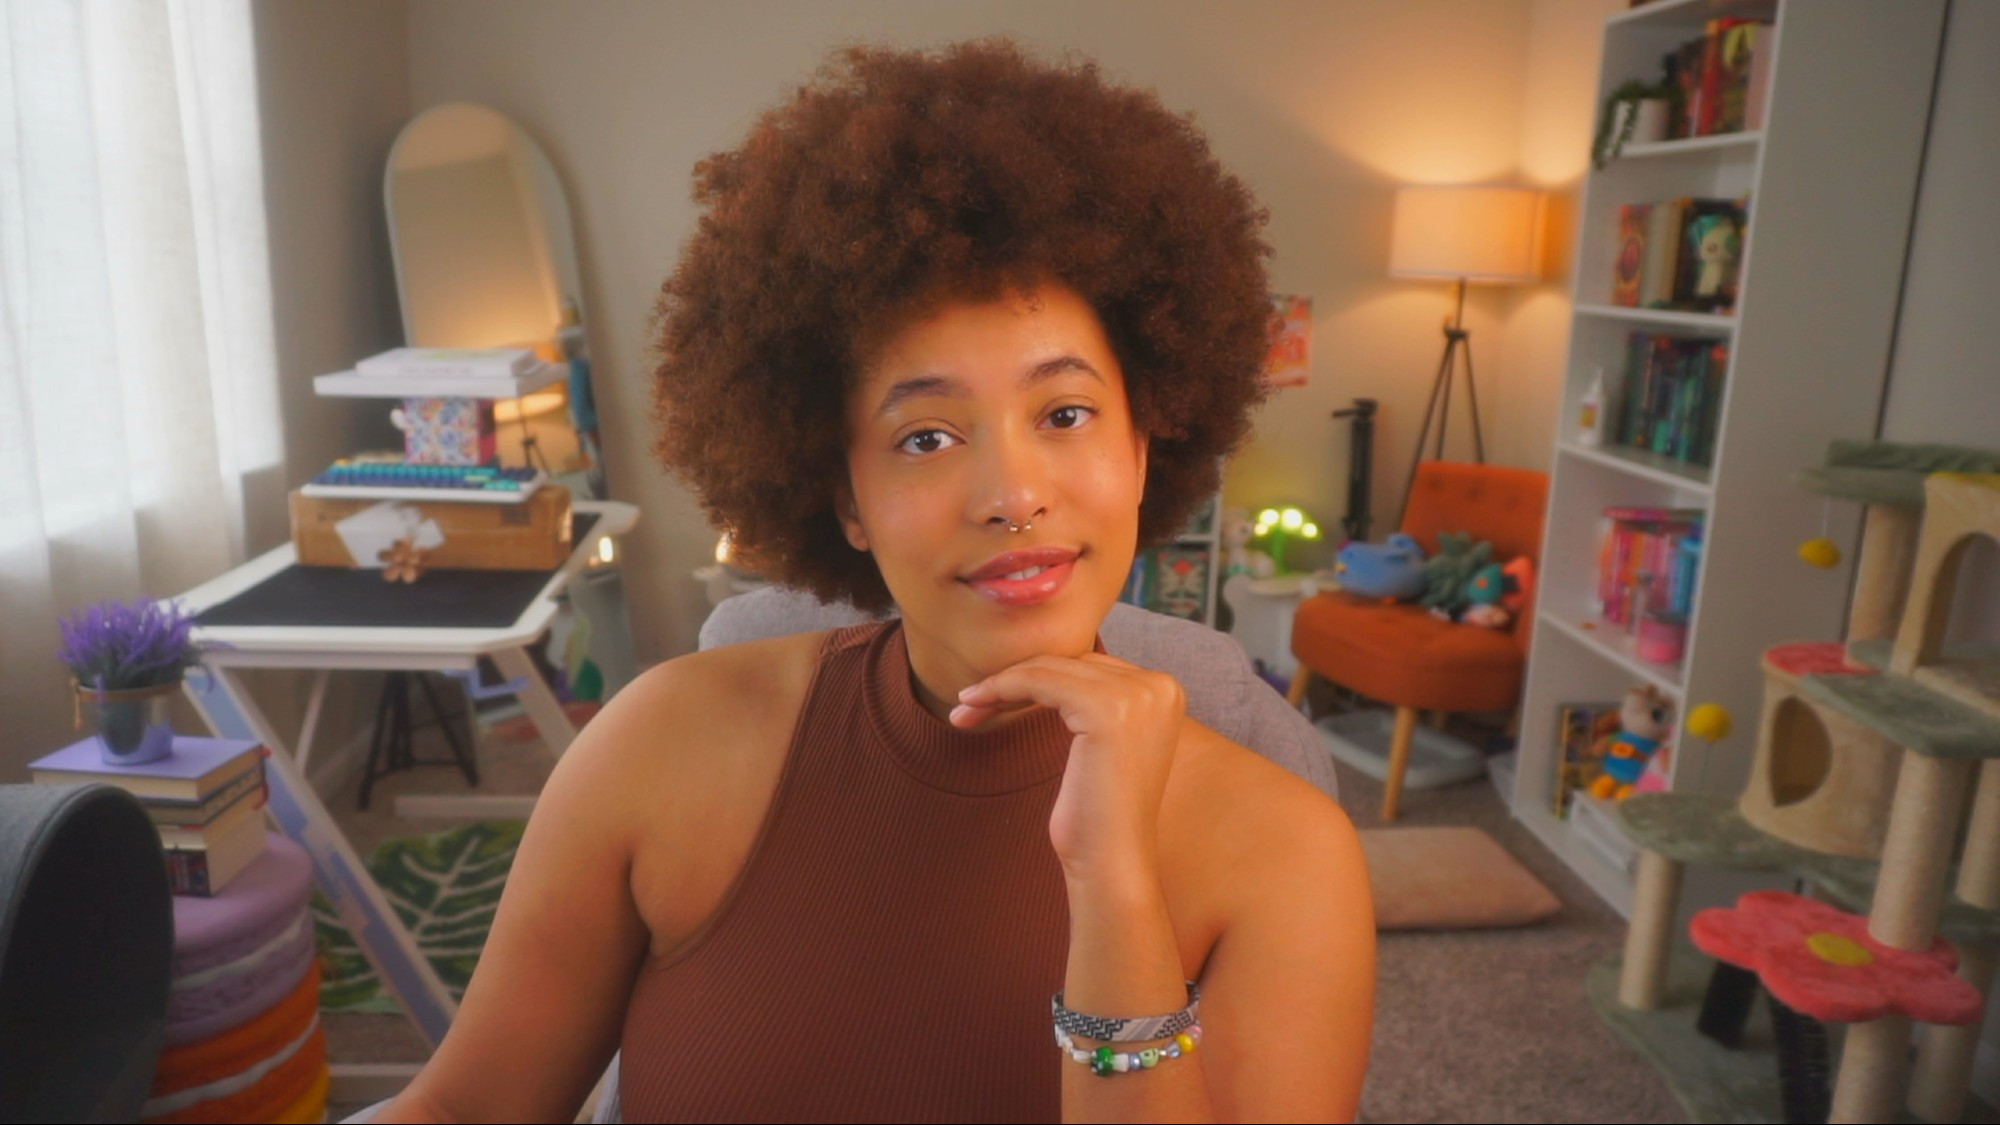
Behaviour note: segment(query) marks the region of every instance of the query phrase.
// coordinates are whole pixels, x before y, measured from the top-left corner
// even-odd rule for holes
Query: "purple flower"
[[[129,604],[109,601],[87,606],[58,623],[64,641],[57,658],[68,667],[78,684],[101,692],[170,684],[180,679],[185,669],[200,663],[203,646],[191,638],[195,622],[177,603],[141,598]]]

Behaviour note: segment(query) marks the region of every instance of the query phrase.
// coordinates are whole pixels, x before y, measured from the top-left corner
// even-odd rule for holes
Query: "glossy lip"
[[[1056,595],[1067,583],[1082,552],[1069,548],[1046,546],[1005,552],[958,579],[984,596],[1004,606],[1014,607],[1038,604]],[[1037,566],[1045,568],[1041,573],[1026,579],[1009,579],[1008,574]]]

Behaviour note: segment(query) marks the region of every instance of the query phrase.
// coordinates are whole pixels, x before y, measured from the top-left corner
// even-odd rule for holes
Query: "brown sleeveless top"
[[[926,711],[914,696],[903,630],[893,623],[839,629],[825,642],[769,812],[743,869],[711,918],[673,961],[650,965],[636,981],[622,1032],[621,1102],[626,1121],[1056,1121],[1060,1115],[1060,1056],[1050,1032],[1049,1000],[1063,978],[1068,932],[1067,894],[1046,828],[1072,738],[1054,711],[1037,710],[987,733],[961,732]]]

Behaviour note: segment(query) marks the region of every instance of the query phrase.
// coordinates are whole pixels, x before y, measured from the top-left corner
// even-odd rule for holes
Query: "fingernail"
[[[973,684],[962,688],[957,697],[962,700],[966,699],[975,693],[981,685],[977,684]]]
[[[954,722],[969,714],[974,710],[971,706],[964,704],[959,704],[952,709],[949,714],[948,719]]]

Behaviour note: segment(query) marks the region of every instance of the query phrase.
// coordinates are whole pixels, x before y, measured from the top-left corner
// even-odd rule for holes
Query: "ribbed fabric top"
[[[1049,997],[1061,985],[1068,935],[1067,893],[1046,830],[1072,737],[1054,712],[1041,709],[987,732],[961,732],[926,711],[914,696],[904,631],[895,622],[840,629],[826,641],[768,814],[744,867],[705,927],[674,961],[650,966],[636,983],[622,1034],[621,1107],[627,1121],[1056,1121],[1060,1115],[1060,1057],[1050,1032]]]

